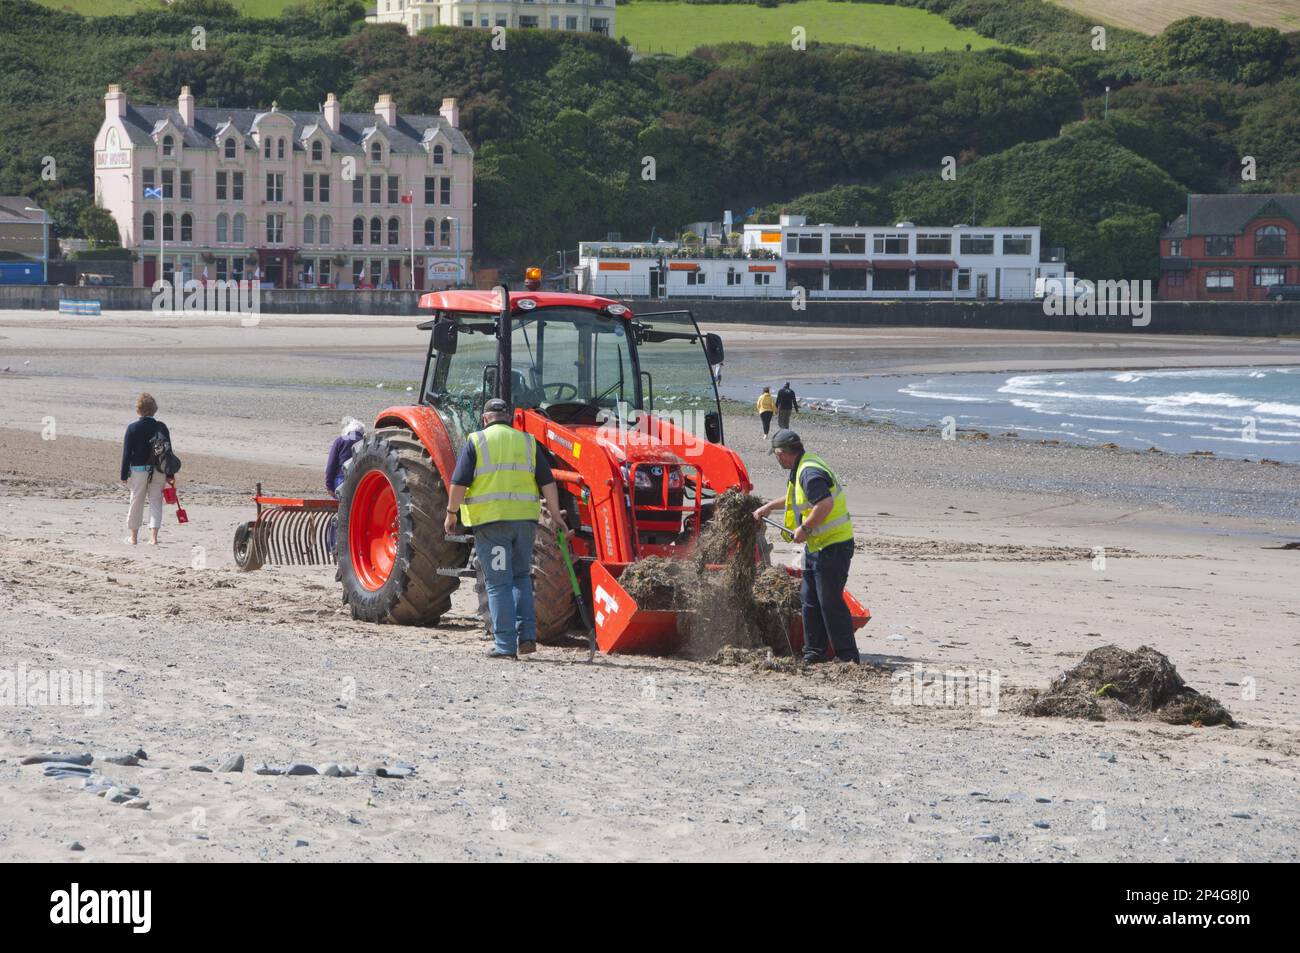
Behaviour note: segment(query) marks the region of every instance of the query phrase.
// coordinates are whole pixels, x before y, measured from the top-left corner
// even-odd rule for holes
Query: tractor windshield
[[[516,408],[554,409],[570,414],[588,412],[593,420],[599,409],[613,409],[621,402],[637,405],[637,390],[633,351],[625,321],[582,308],[551,307],[516,313],[512,320],[512,401]],[[424,398],[441,411],[457,448],[480,425],[479,415],[486,400],[496,394],[497,344],[493,318],[483,315],[453,314],[460,330],[456,354],[439,353],[430,367]]]

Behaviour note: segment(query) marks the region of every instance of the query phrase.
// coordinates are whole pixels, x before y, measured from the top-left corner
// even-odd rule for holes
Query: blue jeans
[[[473,527],[475,550],[484,574],[496,652],[511,655],[517,654],[518,642],[536,641],[536,624],[531,574],[531,559],[538,524],[531,521],[497,521]]]
[[[852,617],[843,596],[854,548],[852,539],[832,544],[816,552],[805,552],[801,592],[804,633],[803,658],[823,661],[827,659],[828,640],[837,659],[860,661],[852,624]]]

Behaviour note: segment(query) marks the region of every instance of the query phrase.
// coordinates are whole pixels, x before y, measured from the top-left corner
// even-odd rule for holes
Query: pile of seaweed
[[[1234,726],[1234,721],[1229,711],[1217,700],[1186,685],[1169,658],[1147,645],[1130,652],[1112,644],[1089,651],[1078,665],[1057,677],[1046,691],[1033,693],[1024,710],[1028,715],[1079,718],[1101,721],[1113,719],[1132,720],[1152,717],[1173,724]]]
[[[710,658],[725,646],[744,648],[771,648],[775,654],[790,654],[787,624],[800,605],[799,582],[783,570],[755,563],[754,555],[761,527],[751,514],[765,502],[761,498],[734,487],[716,498],[713,514],[702,533],[691,561],[650,557],[629,565],[618,581],[642,608],[680,610],[679,630],[684,635],[684,653],[695,658]]]

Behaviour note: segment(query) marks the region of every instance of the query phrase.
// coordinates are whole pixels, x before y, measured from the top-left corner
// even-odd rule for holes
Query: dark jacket
[[[143,466],[152,464],[153,459],[151,442],[156,434],[161,433],[170,443],[171,439],[166,425],[152,417],[141,417],[126,427],[120,475],[121,480],[128,480],[131,466]]]
[[[355,437],[341,436],[335,439],[330,449],[325,472],[325,482],[326,488],[330,493],[334,493],[339,479],[343,474],[344,464],[351,460],[356,446],[363,439],[359,433]]]
[[[793,389],[786,387],[782,387],[777,393],[776,398],[776,402],[778,410],[798,410],[798,405],[797,398]]]

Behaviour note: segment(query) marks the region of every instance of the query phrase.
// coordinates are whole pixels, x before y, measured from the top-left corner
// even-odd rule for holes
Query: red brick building
[[[1300,284],[1300,194],[1230,194],[1226,195],[1189,195],[1187,211],[1167,226],[1160,238],[1160,275],[1157,295],[1164,300],[1265,300],[1270,287],[1279,284]]]

